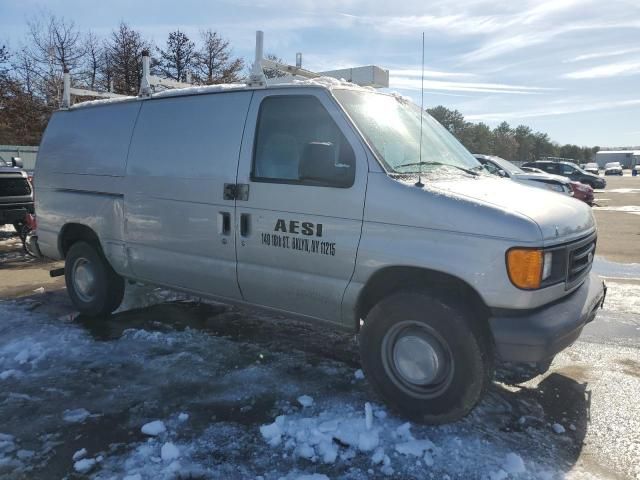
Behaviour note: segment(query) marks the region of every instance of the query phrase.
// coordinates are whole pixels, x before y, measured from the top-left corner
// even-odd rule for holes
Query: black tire
[[[65,258],[65,281],[68,293],[74,305],[80,313],[94,317],[107,315],[114,311],[121,304],[125,286],[124,279],[114,271],[99,249],[88,243],[80,241],[72,245]]]
[[[416,421],[433,424],[439,424],[457,420],[468,414],[481,398],[493,377],[493,350],[490,342],[478,321],[466,310],[456,305],[455,301],[426,293],[408,291],[393,294],[380,301],[368,314],[360,333],[359,342],[362,366],[369,382],[383,399],[398,412]],[[417,351],[429,351],[432,355],[424,355],[423,361],[437,356],[439,368],[430,369],[434,378],[423,377],[421,385],[410,381],[400,372],[404,369],[413,373],[430,371],[407,368],[412,362],[402,362]],[[430,345],[424,349],[425,341]]]

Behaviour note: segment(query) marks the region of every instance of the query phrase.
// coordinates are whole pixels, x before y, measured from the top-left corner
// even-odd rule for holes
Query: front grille
[[[595,253],[597,237],[595,234],[568,245],[568,257],[566,282],[567,288],[571,288],[587,276],[591,269]]]
[[[4,178],[0,177],[0,196],[4,197],[17,196],[26,196],[31,194],[31,189],[29,183],[27,179],[23,177],[14,177]]]

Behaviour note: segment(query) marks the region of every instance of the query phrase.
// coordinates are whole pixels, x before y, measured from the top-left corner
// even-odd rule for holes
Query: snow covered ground
[[[637,341],[640,336],[640,284],[615,283],[599,323],[621,321],[630,340],[620,345],[615,339],[600,343],[596,329],[557,358],[549,374],[515,388],[496,382],[485,400],[465,420],[449,425],[434,427],[410,424],[378,402],[358,367],[355,341],[352,336],[330,333],[326,329],[219,305],[202,304],[175,296],[173,302],[151,305],[167,297],[160,290],[129,288],[125,308],[139,307],[98,323],[69,314],[57,315],[57,310],[34,300],[0,301],[0,478],[171,479],[175,478],[274,479],[460,478],[469,479],[640,478],[640,353]],[[595,265],[615,278],[637,278],[638,268],[600,261]],[[66,301],[63,292],[49,300]]]

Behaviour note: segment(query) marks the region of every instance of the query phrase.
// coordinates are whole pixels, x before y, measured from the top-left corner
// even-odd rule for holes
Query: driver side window
[[[347,140],[324,107],[316,97],[305,95],[301,96],[272,96],[264,99],[260,107],[256,135],[252,176],[252,181],[301,184],[345,188],[352,186],[355,178],[355,154]]]

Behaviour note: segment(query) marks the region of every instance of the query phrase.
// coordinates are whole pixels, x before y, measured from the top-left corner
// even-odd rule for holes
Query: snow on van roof
[[[294,78],[290,78],[280,82],[276,78],[265,88],[300,87],[320,87],[330,90],[334,88],[349,89],[364,91],[377,91],[372,87],[362,87],[344,80],[331,77],[316,77],[318,78],[299,80]],[[229,84],[219,84],[213,85],[195,86],[183,88],[169,89],[152,94],[150,98],[159,98],[192,95],[196,95],[237,90],[249,90],[254,88],[250,87],[243,83],[233,83]],[[85,101],[72,105],[70,109],[82,108],[86,107],[111,104],[137,100],[142,100],[146,97],[130,96],[122,96],[113,98]]]

